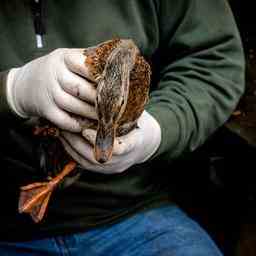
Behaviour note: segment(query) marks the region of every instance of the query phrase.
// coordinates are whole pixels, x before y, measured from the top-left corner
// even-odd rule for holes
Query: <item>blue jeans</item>
[[[90,256],[124,256],[154,256],[158,255],[169,256],[218,256],[222,255],[216,246],[206,233],[192,220],[176,206],[170,205],[146,211],[133,216],[119,223],[106,227],[101,227],[87,232],[44,239],[15,243],[0,242],[0,256],[9,256],[24,255],[28,256],[53,255],[67,255],[71,256],[75,255]]]

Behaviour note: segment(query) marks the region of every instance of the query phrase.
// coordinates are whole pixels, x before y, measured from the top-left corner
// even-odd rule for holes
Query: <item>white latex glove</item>
[[[85,169],[100,173],[109,174],[119,173],[123,172],[133,165],[144,162],[150,158],[155,153],[159,146],[161,141],[161,129],[158,123],[152,115],[145,111],[144,111],[138,121],[138,128],[136,128],[126,135],[121,137],[117,137],[114,143],[113,155],[111,160],[103,164],[97,162],[94,157],[93,146],[96,136],[96,130],[87,129],[83,131],[83,135],[86,139],[79,135],[63,131],[61,140],[66,150],[72,157],[76,161]],[[89,144],[86,140],[90,142]]]
[[[96,119],[96,114],[95,109],[89,102],[94,102],[96,95],[96,90],[93,84],[82,77],[91,79],[88,70],[85,65],[85,57],[83,54],[83,49],[57,49],[49,54],[34,60],[21,67],[17,68],[11,69],[8,75],[7,82],[7,100],[12,109],[19,115],[23,117],[39,116],[47,119],[62,129],[74,132],[78,132],[82,130],[79,124],[69,113],[77,114],[89,118]]]

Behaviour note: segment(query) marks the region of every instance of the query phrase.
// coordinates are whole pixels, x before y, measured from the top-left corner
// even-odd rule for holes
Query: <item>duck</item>
[[[134,129],[138,128],[137,121],[144,110],[149,98],[149,93],[151,78],[151,66],[141,54],[139,49],[132,39],[114,38],[94,46],[84,49],[85,65],[92,77],[96,88],[96,93],[95,108],[97,116],[97,121],[89,121],[77,116],[77,120],[82,124],[82,130],[89,128],[96,129],[96,138],[93,146],[94,156],[97,162],[103,165],[112,158],[114,143],[116,137],[125,135]],[[48,147],[47,151],[52,153],[48,157],[48,161],[54,171],[46,176],[46,181],[33,183],[20,187],[20,192],[18,209],[19,213],[24,213],[29,214],[35,223],[41,222],[45,215],[53,191],[64,184],[66,179],[79,168],[79,164],[65,151],[59,139],[60,130],[46,120],[42,120],[34,127],[33,134],[40,138]],[[81,176],[79,171],[72,182],[66,182],[70,185]]]

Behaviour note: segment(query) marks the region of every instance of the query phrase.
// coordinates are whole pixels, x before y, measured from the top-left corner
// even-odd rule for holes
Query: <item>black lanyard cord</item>
[[[33,17],[34,26],[35,32],[37,35],[43,35],[46,33],[45,18],[45,1],[41,0],[31,0],[31,10]]]

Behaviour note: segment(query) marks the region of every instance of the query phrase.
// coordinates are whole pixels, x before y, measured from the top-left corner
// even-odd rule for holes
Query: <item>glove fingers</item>
[[[60,141],[61,141],[64,148],[69,155],[85,169],[89,169],[88,170],[92,167],[92,165],[85,157],[81,155],[73,149],[69,143],[63,138],[60,137]]]
[[[81,130],[81,126],[78,121],[74,118],[73,118],[66,112],[58,108],[53,108],[55,109],[49,109],[46,113],[45,115],[46,119],[47,119],[61,129],[73,132],[80,132]]]
[[[95,130],[91,129],[84,129],[82,132],[83,137],[87,139],[85,140],[88,140],[91,145],[94,145],[95,143],[96,138],[96,134],[97,132]]]
[[[115,149],[115,155],[118,155],[127,154],[133,150],[140,139],[140,136],[138,136],[138,132],[137,130],[133,130],[127,134],[123,136],[119,137],[116,138]]]
[[[102,165],[96,162],[97,163],[93,163],[86,158],[84,153],[83,155],[82,155],[75,150],[74,149],[64,138],[60,137],[60,139],[62,143],[64,148],[69,155],[86,170],[98,173],[105,174],[109,174],[107,175],[121,173],[125,168],[118,166],[115,165],[117,164],[104,164]],[[120,161],[115,161],[118,162]]]
[[[70,70],[65,70],[65,74],[61,74],[58,79],[61,86],[66,92],[76,97],[94,104],[96,97],[96,89],[95,85],[83,78],[76,74],[69,71]]]
[[[54,100],[57,106],[64,110],[65,110],[71,113],[79,115],[86,118],[93,119],[97,120],[97,115],[94,107],[91,105],[67,93],[60,88],[54,92]]]
[[[94,157],[93,153],[93,149],[86,140],[82,137],[76,134],[73,134],[68,132],[62,131],[61,134],[61,138],[65,140],[76,154],[78,154],[79,157],[93,164],[97,163]],[[72,157],[73,155],[73,151],[71,155]]]
[[[92,74],[91,75],[88,67],[85,63],[86,57],[83,53],[84,51],[84,49],[70,49],[69,51],[64,54],[64,61],[66,65],[69,70],[82,76],[94,82],[95,82],[95,80]]]
[[[104,174],[111,174],[107,168],[106,170],[106,166],[98,164],[94,158],[93,153],[92,147],[87,144],[87,146],[83,143],[87,143],[85,141],[81,141],[82,138],[74,134],[66,133],[67,132],[62,132],[60,139],[66,152],[77,162],[86,170],[88,170]]]

